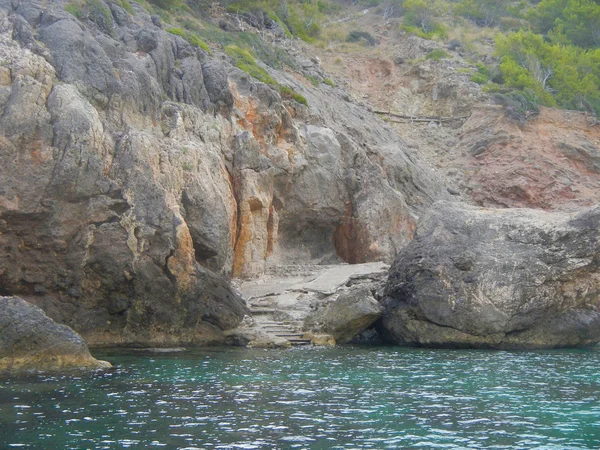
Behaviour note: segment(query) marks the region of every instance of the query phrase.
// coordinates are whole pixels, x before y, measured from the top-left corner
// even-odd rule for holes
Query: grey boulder
[[[600,341],[600,208],[588,209],[578,214],[554,213],[526,209],[498,210],[477,208],[448,202],[438,202],[418,226],[415,240],[399,253],[390,273],[382,303],[386,310],[378,326],[380,334],[388,342],[428,346],[499,348],[547,348],[591,345]]]
[[[18,297],[0,297],[0,374],[11,374],[34,370],[47,371],[60,371],[68,369],[102,369],[111,367],[110,363],[97,360],[91,356],[84,340],[68,326],[56,323],[46,315],[40,308],[25,301]]]
[[[363,288],[352,289],[339,295],[337,299],[323,306],[307,316],[304,322],[304,328],[311,331],[329,334],[335,338],[336,343],[341,344],[348,343],[355,337],[381,317],[383,309],[374,297],[369,289]]]

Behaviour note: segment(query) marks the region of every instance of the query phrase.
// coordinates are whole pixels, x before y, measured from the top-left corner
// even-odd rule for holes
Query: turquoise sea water
[[[351,347],[347,348],[297,348],[289,350],[253,350],[229,348],[193,351],[181,354],[145,356],[121,352],[104,352],[94,355],[112,361],[117,369],[105,374],[64,377],[43,376],[0,381],[0,448],[79,449],[90,448],[287,449],[482,448],[499,449],[565,449],[600,448],[600,349],[523,352],[415,349],[391,347]]]

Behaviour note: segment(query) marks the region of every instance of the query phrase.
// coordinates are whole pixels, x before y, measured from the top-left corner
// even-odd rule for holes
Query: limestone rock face
[[[111,367],[110,363],[97,360],[91,356],[84,340],[69,327],[57,323],[45,315],[41,309],[17,297],[0,297],[0,374],[13,374],[31,370],[50,371],[57,371],[71,369],[99,369]]]
[[[293,75],[268,69],[275,80],[307,97],[309,107],[282,98],[276,90],[234,67],[216,53],[214,57],[156,25],[140,4],[132,2],[132,15],[109,1],[99,0],[114,16],[110,30],[85,18],[81,21],[64,10],[64,0],[0,1],[0,293],[19,295],[42,308],[52,318],[73,327],[92,345],[170,347],[225,342],[224,331],[237,327],[248,310],[228,282],[229,276],[252,277],[263,274],[269,265],[287,263],[363,262],[390,258],[412,238],[416,219],[441,190],[432,172],[418,163],[395,132],[361,106],[344,100],[344,93],[329,86],[307,87]]]
[[[452,203],[441,202],[436,204],[419,225],[415,240],[399,254],[391,270],[382,302],[385,312],[379,324],[380,335],[390,342],[431,346],[502,348],[543,348],[588,345],[600,342],[600,208],[589,209],[576,215],[522,209],[506,210],[481,209]]]
[[[375,322],[381,316],[383,309],[367,288],[360,288],[358,289],[353,289],[340,295],[337,299],[319,309],[307,316],[304,322],[304,328],[310,330],[329,334],[335,338],[335,342],[341,344],[348,343],[356,336]]]

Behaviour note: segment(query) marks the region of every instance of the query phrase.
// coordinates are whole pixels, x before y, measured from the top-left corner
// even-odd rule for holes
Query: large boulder
[[[338,344],[348,343],[355,337],[381,317],[383,309],[374,297],[369,289],[363,288],[352,289],[343,293],[335,300],[323,306],[307,316],[304,322],[304,328],[316,332],[325,333],[333,336]]]
[[[97,360],[91,356],[84,340],[68,326],[56,323],[51,319],[39,308],[17,297],[0,297],[0,373],[16,373],[33,370],[48,371],[58,371],[70,369],[101,369],[111,367],[110,363]]]
[[[380,334],[389,342],[430,346],[501,348],[543,348],[590,345],[600,342],[600,206],[577,214],[553,213],[524,209],[504,210],[482,209],[453,203],[441,202],[436,204],[418,227],[415,240],[399,254],[391,269],[383,300],[385,312],[378,326]]]

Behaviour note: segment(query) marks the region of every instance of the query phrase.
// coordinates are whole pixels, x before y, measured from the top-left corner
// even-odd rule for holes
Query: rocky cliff
[[[398,135],[342,91],[323,84],[316,88],[306,84],[298,73],[265,68],[277,83],[305,96],[308,106],[283,98],[273,86],[261,83],[229,63],[228,58],[215,47],[213,55],[164,30],[165,26],[133,1],[129,12],[112,1],[96,1],[110,16],[77,18],[65,11],[64,0],[0,0],[0,295],[17,294],[44,309],[50,317],[75,329],[92,345],[167,345],[223,343],[223,331],[235,327],[248,310],[229,285],[228,276],[259,276],[269,264],[281,263],[390,260],[412,237],[417,217],[438,195],[440,187],[434,175],[414,158]]]

